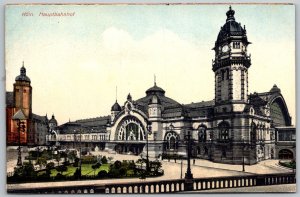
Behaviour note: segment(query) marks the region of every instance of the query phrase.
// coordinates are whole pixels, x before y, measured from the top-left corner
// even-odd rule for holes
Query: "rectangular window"
[[[240,42],[233,42],[233,48],[235,49],[239,49],[240,47]]]

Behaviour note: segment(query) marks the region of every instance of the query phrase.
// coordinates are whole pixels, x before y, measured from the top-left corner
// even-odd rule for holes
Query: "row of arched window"
[[[265,125],[259,124],[258,126],[254,123],[251,124],[250,141],[251,143],[255,143],[258,140],[265,140],[266,138],[266,134],[270,133],[269,132],[269,128],[266,128]],[[167,132],[164,139],[166,145],[166,149],[170,150],[174,150],[178,148],[179,135],[175,132],[172,130],[168,132]],[[218,139],[222,141],[226,141],[230,139],[230,131],[229,133],[230,126],[228,122],[222,121],[218,126]],[[209,132],[207,131],[207,127],[204,125],[200,125],[198,129],[198,142],[207,142],[207,139],[213,139],[213,132]],[[272,134],[271,136],[271,141],[272,139]]]

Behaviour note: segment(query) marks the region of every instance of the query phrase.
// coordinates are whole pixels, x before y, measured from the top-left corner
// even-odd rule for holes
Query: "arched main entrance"
[[[283,149],[279,151],[278,156],[279,159],[293,159],[293,152],[291,150],[287,149]]]
[[[123,154],[133,154],[137,155],[141,153],[146,143],[146,129],[142,123],[137,117],[133,116],[127,116],[119,123],[115,137],[116,141],[115,151],[118,153]]]

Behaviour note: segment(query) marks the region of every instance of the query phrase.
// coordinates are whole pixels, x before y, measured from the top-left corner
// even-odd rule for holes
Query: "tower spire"
[[[117,101],[117,85],[116,87],[116,103]]]
[[[156,75],[154,73],[154,86],[156,86]]]

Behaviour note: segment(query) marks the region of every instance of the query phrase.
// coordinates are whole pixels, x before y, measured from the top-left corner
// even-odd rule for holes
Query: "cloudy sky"
[[[161,87],[166,91],[166,95],[181,103],[188,103],[214,99],[214,75],[212,69],[212,60],[214,56],[213,46],[221,26],[225,23],[228,5],[143,5],[135,6],[117,5],[89,5],[47,6],[43,5],[27,6],[7,6],[5,16],[5,44],[6,86],[7,91],[12,91],[14,81],[24,61],[33,89],[33,112],[40,115],[48,114],[48,117],[54,113],[60,125],[69,120],[97,117],[110,114],[110,109],[116,98],[116,85],[118,89],[118,100],[120,104],[124,103],[129,91],[135,100],[144,96],[147,89],[153,86],[154,73],[157,79],[157,85]],[[295,23],[294,5],[233,5],[236,21],[246,26],[248,39],[252,43],[248,49],[252,59],[252,65],[249,70],[249,92],[264,92],[269,91],[275,83],[280,88],[289,108],[293,123],[295,123]],[[76,13],[72,17],[55,17],[39,16],[43,13],[54,13]],[[21,16],[28,11],[34,16]]]

